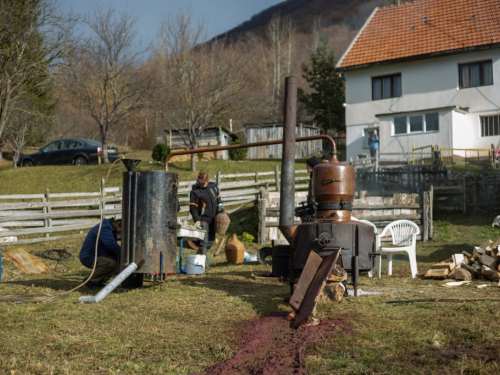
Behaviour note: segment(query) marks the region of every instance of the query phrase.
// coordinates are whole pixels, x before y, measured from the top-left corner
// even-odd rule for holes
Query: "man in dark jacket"
[[[195,226],[201,226],[206,232],[205,237],[201,242],[200,247],[197,253],[200,254],[207,255],[207,251],[211,248],[215,240],[215,232],[214,219],[217,213],[223,210],[223,206],[221,200],[219,191],[216,185],[212,182],[210,182],[208,173],[203,171],[198,174],[197,182],[192,189],[190,195],[190,213],[193,219]]]
[[[91,279],[85,285],[91,289],[105,287],[104,281],[113,275],[117,269],[117,265],[121,250],[121,246],[117,242],[117,235],[121,233],[121,220],[110,219],[103,219],[99,236],[97,250],[97,260],[96,267]],[[91,229],[87,235],[80,251],[79,258],[81,263],[86,267],[92,269],[94,265],[96,241],[99,229],[99,224]]]

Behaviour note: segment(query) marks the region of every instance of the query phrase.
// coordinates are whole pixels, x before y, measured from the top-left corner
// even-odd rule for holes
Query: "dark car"
[[[77,138],[67,138],[54,141],[39,149],[39,152],[21,157],[17,162],[17,166],[61,165],[65,165],[72,164],[76,165],[97,164],[102,148],[102,143],[93,140]],[[119,158],[118,149],[112,146],[108,146],[108,158],[111,162]]]

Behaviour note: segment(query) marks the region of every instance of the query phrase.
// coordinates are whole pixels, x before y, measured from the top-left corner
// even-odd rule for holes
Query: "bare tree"
[[[291,71],[292,57],[292,53],[294,45],[294,41],[295,27],[290,16],[283,17],[279,14],[274,14],[267,26],[266,32],[268,43],[268,47],[265,54],[270,57],[270,62],[272,65],[272,86],[271,99],[276,109],[280,108],[282,89],[281,85],[285,75],[289,75]]]
[[[47,82],[51,79],[50,70],[61,58],[67,42],[68,28],[72,25],[70,17],[63,18],[56,14],[53,0],[38,0],[34,1],[22,0],[0,0],[0,139],[9,122],[9,118],[18,103],[27,95],[37,93],[46,88]]]
[[[85,17],[84,22],[90,29],[92,33],[89,37],[81,38],[82,42],[77,44],[69,63],[65,68],[65,76],[68,81],[66,86],[79,100],[81,104],[99,127],[103,151],[104,163],[108,162],[107,148],[109,133],[111,129],[124,124],[126,119],[144,107],[146,103],[146,95],[151,86],[150,77],[144,68],[140,66],[141,59],[147,49],[140,50],[136,44],[137,34],[136,26],[137,18],[125,12],[118,13],[112,8],[104,9],[96,6],[93,13]]]
[[[18,98],[16,101],[16,107],[12,109],[9,118],[9,126],[6,127],[3,137],[6,145],[12,152],[12,161],[15,169],[17,167],[17,162],[21,153],[21,151],[28,141],[32,132],[40,123],[50,121],[50,116],[45,116],[44,111],[37,108],[37,101],[27,95],[23,98]]]
[[[161,99],[166,103],[161,112],[164,121],[173,129],[177,129],[183,137],[186,145],[190,149],[198,148],[200,139],[205,129],[210,126],[219,123],[230,114],[239,111],[243,105],[238,94],[243,90],[245,82],[240,77],[247,61],[237,41],[230,44],[220,40],[204,43],[205,35],[203,24],[193,26],[190,12],[184,11],[174,17],[170,16],[163,22],[160,34],[160,44],[157,51],[157,57],[162,65],[162,72],[159,76]],[[191,170],[196,171],[196,161],[194,153],[191,158]]]

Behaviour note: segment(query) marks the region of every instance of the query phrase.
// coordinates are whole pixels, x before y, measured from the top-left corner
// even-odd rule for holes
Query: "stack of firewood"
[[[455,254],[450,258],[440,263],[434,264],[426,273],[423,277],[430,278],[452,279],[459,280],[470,280],[474,279],[485,280],[500,280],[500,238],[495,241],[489,240],[479,246],[475,246],[471,254],[465,251],[460,254]]]

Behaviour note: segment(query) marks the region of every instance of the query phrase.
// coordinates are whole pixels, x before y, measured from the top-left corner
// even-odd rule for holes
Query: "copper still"
[[[332,159],[330,163],[322,163],[316,166],[313,170],[313,196],[316,203],[315,211],[318,222],[341,222],[343,223],[351,221],[351,214],[352,206],[355,194],[355,176],[354,167],[346,164],[339,163],[336,155],[332,155]]]
[[[292,292],[296,275],[303,270],[310,253],[315,252],[324,259],[334,252],[340,252],[337,262],[346,271],[351,273],[355,296],[357,291],[359,272],[373,270],[375,253],[374,248],[375,239],[372,227],[358,221],[351,220],[351,215],[355,194],[355,174],[354,167],[338,162],[336,146],[332,139],[331,161],[327,163],[322,163],[314,167],[312,173],[312,190],[314,201],[313,206],[302,207],[294,211],[294,182],[295,172],[294,153],[296,128],[294,118],[287,118],[287,113],[294,113],[293,94],[291,104],[292,111],[288,109],[289,105],[285,103],[285,118],[284,127],[282,169],[282,183],[280,193],[280,219],[279,228],[290,244],[290,265],[288,275],[274,275],[289,277]],[[296,225],[290,216],[290,212],[295,212],[302,220],[302,224]],[[293,88],[287,85],[287,89]],[[287,95],[285,100],[289,99]]]

